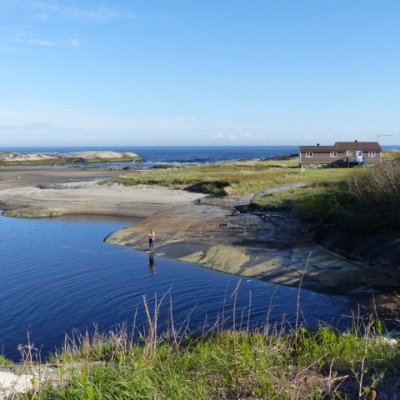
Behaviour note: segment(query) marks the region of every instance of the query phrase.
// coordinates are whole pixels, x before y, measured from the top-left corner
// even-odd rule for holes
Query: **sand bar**
[[[122,173],[107,169],[53,168],[1,168],[0,173],[0,207],[9,215],[24,217],[40,217],[62,215],[77,215],[81,214],[96,215],[109,215],[133,217],[146,217],[159,211],[185,204],[190,204],[204,195],[163,187],[149,186],[139,186],[127,187],[114,184],[98,185],[99,182]]]

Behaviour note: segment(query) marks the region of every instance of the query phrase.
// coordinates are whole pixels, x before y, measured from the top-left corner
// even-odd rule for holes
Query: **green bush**
[[[400,162],[395,161],[384,163],[370,170],[367,175],[352,178],[349,183],[349,189],[352,199],[353,209],[357,206],[360,210],[360,217],[365,220],[371,221],[375,221],[375,225],[382,227],[390,227],[394,229],[398,229],[400,225]]]
[[[207,182],[209,181],[201,181],[203,182],[196,183],[187,187],[186,186],[186,190],[207,194],[208,194],[219,197],[223,197],[227,195],[225,188],[229,186],[230,184],[229,182],[213,181]]]

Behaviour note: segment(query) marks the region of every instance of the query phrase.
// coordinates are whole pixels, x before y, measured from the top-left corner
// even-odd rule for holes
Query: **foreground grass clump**
[[[68,371],[68,365],[77,367],[64,375],[64,384],[58,387],[43,387],[39,397],[29,394],[25,398],[56,399],[277,399],[338,399],[377,398],[376,394],[389,396],[400,372],[400,347],[397,341],[374,336],[374,328],[370,324],[362,334],[355,331],[342,334],[328,327],[322,327],[315,331],[299,328],[293,332],[273,331],[267,328],[256,332],[238,331],[220,331],[201,337],[171,337],[156,338],[152,334],[142,340],[142,344],[135,344],[124,331],[103,336],[83,336],[79,344],[68,347],[64,353],[57,358],[61,371]]]
[[[3,366],[12,365],[12,362],[4,357],[5,356],[0,355],[0,366]]]

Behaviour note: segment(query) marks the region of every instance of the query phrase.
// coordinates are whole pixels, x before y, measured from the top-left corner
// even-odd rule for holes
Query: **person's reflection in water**
[[[155,273],[155,265],[154,256],[155,255],[151,254],[149,256],[149,269],[152,275],[156,274]]]

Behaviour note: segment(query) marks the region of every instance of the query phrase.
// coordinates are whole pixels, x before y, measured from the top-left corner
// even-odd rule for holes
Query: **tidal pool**
[[[345,327],[349,324],[353,302],[349,297],[326,295],[302,289],[300,293],[300,307],[298,307],[298,289],[270,284],[254,279],[250,280],[204,268],[198,265],[157,257],[151,260],[148,254],[125,247],[117,247],[106,244],[103,240],[108,234],[132,223],[126,220],[91,218],[52,219],[19,219],[0,217],[0,353],[16,361],[21,359],[17,349],[19,344],[26,344],[28,331],[36,348],[40,349],[43,358],[63,343],[65,335],[75,330],[82,332],[95,326],[103,333],[115,329],[122,323],[132,324],[136,313],[136,326],[140,329],[147,325],[142,296],[147,298],[151,306],[167,292],[159,323],[160,331],[168,327],[168,313],[171,299],[175,323],[179,325],[188,318],[190,331],[200,331],[223,316],[228,326],[231,322],[235,287],[240,283],[236,304],[237,322],[254,327],[266,321],[280,323],[283,319],[294,324],[298,316],[305,325],[314,326],[324,323]]]

